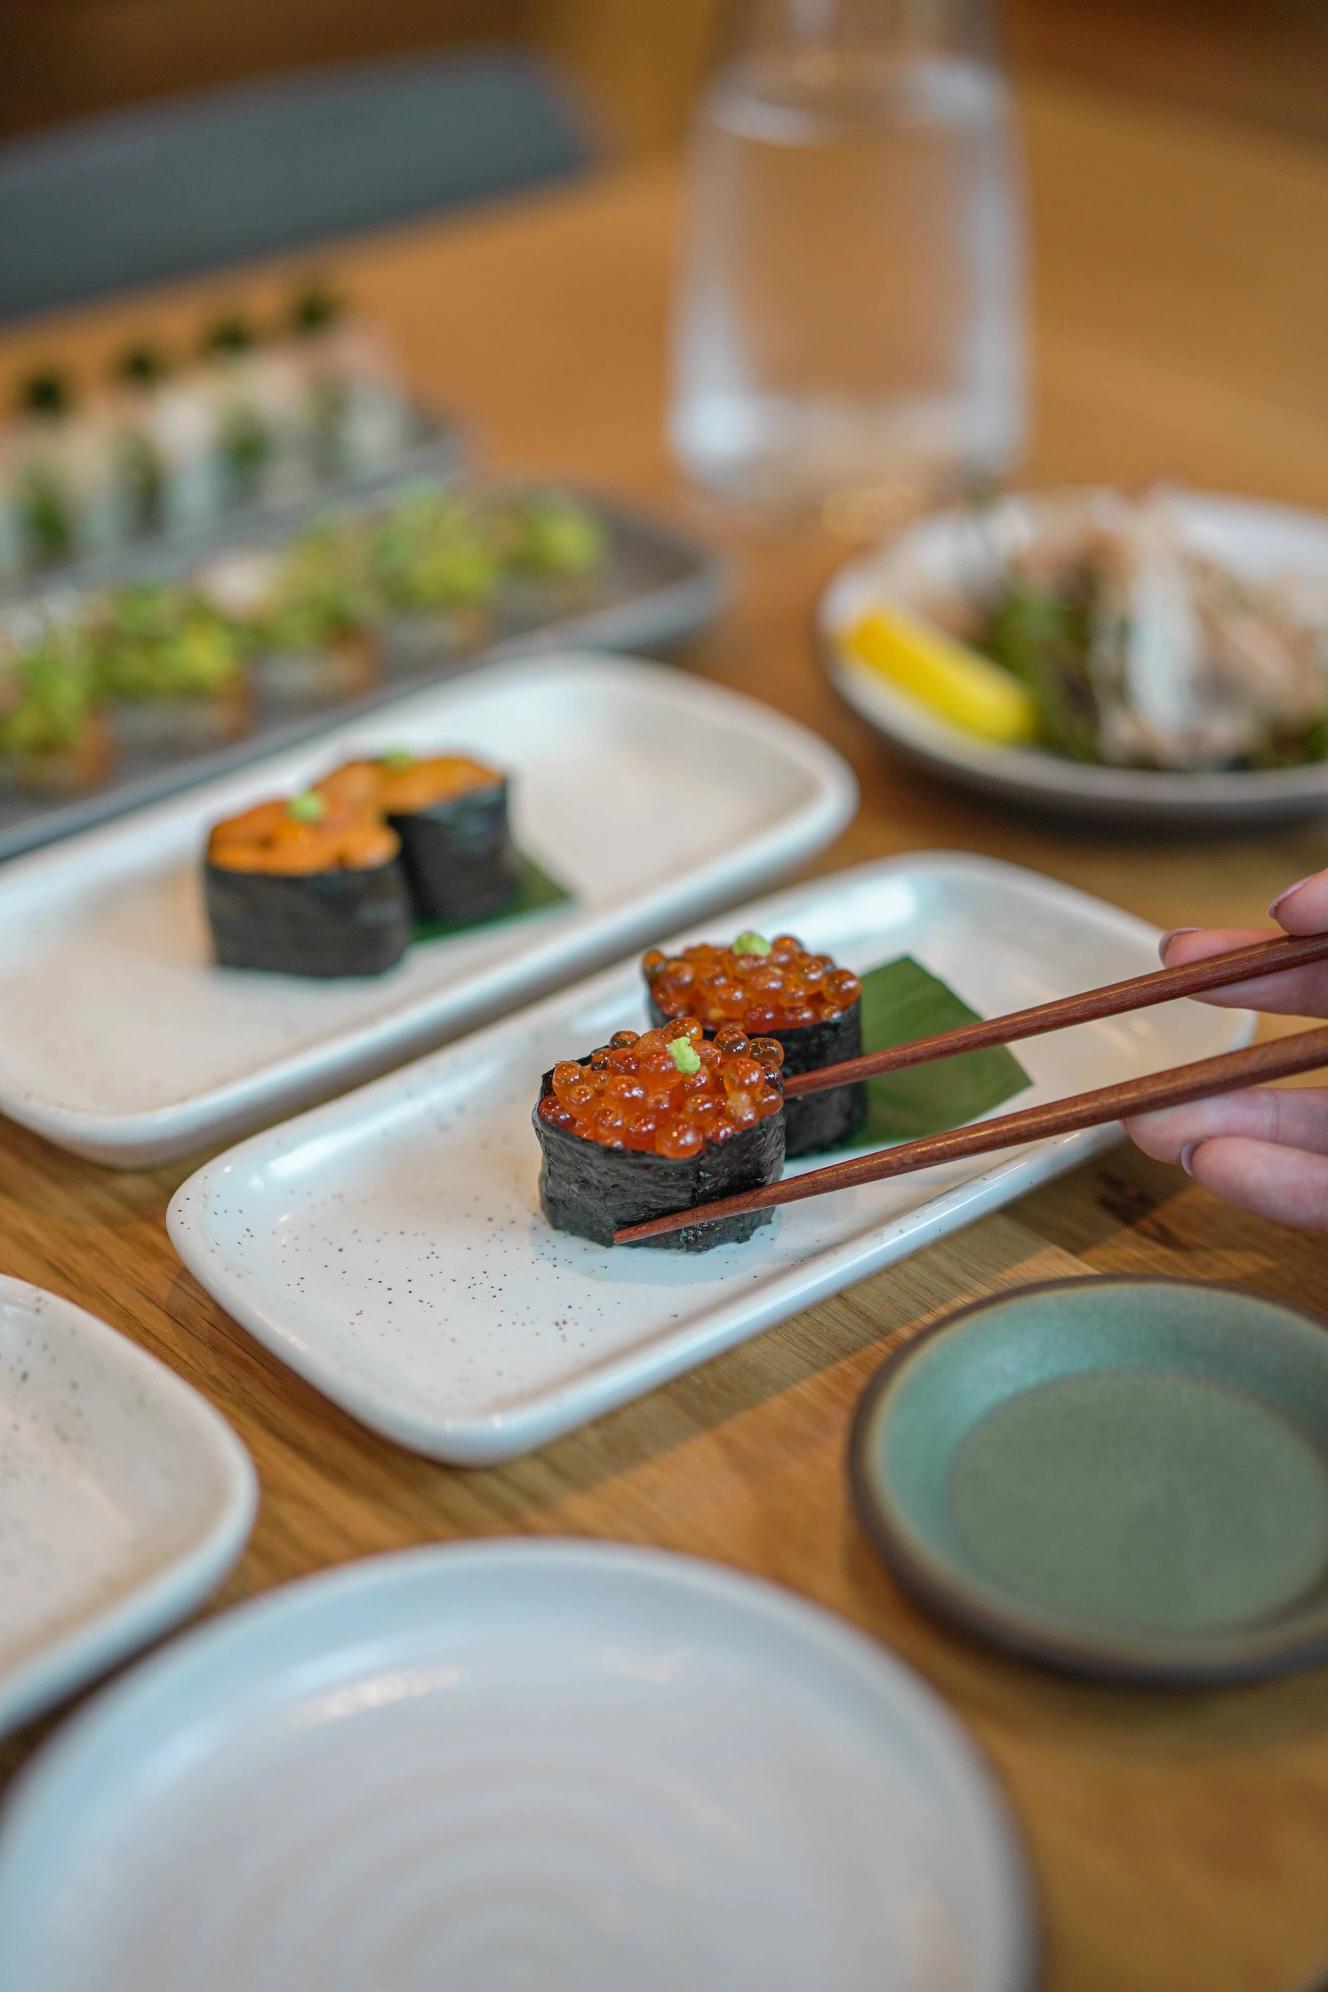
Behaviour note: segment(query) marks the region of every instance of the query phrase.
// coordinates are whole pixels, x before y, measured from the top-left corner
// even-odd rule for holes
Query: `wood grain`
[[[885,1352],[958,1303],[1035,1278],[1146,1270],[1238,1282],[1280,1298],[1328,1308],[1328,1253],[1315,1241],[1221,1207],[1187,1179],[1125,1148],[514,1466],[464,1474],[418,1459],[368,1435],[251,1343],[184,1273],[163,1236],[163,1210],[189,1166],[112,1176],[8,1127],[0,1138],[0,1225],[6,1271],[69,1295],[169,1361],[226,1413],[255,1457],[263,1501],[252,1545],[217,1602],[224,1607],[305,1572],[408,1543],[516,1532],[651,1542],[766,1574],[859,1623],[924,1673],[987,1749],[1024,1822],[1046,1914],[1049,1992],[1290,1992],[1328,1956],[1328,1674],[1202,1695],[1091,1688],[1045,1677],[940,1630],[899,1595],[851,1519],[842,1454],[852,1406]],[[1184,477],[1194,483],[1322,504],[1328,451],[1321,340],[1328,313],[1328,167],[1311,149],[1117,109],[1088,95],[1038,90],[1025,100],[1037,263],[1037,422],[1029,479]],[[675,173],[665,163],[572,195],[551,196],[450,227],[407,229],[362,245],[345,263],[361,298],[393,327],[422,390],[467,412],[496,464],[581,476],[698,520],[707,515],[678,491],[660,436],[665,325],[677,200]],[[688,662],[809,722],[847,754],[862,783],[862,810],[821,866],[945,845],[991,852],[1095,891],[1162,925],[1257,922],[1277,889],[1328,860],[1322,826],[1184,841],[1058,827],[959,795],[889,761],[827,690],[808,638],[811,603],[843,549],[814,531],[764,532],[708,520],[734,557],[734,611]],[[58,349],[90,360],[131,325],[195,323],[199,288],[63,324]],[[0,353],[14,363],[45,353],[49,331],[33,327]],[[36,1739],[30,1732],[2,1752],[13,1768]]]

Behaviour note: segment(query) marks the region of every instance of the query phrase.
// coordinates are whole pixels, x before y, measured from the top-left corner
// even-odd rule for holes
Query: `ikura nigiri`
[[[587,1057],[560,1061],[544,1077],[533,1120],[543,1156],[540,1184],[541,1206],[551,1226],[610,1245],[616,1228],[776,1181],[785,1156],[781,1046],[770,1040],[707,1040],[700,1021],[686,1017],[642,1034],[625,1029]],[[652,1243],[694,1252],[746,1239],[772,1215],[767,1211],[677,1230]]]
[[[655,948],[642,957],[651,1019],[655,1024],[682,1015],[695,1016],[718,1044],[723,1033],[768,1036],[782,1046],[785,1077],[856,1057],[862,1050],[861,983],[855,974],[838,966],[829,955],[810,952],[792,935],[780,934],[771,939],[746,931],[729,943],[695,943],[669,956]],[[797,1156],[842,1145],[860,1129],[866,1112],[865,1090],[858,1084],[790,1100],[786,1109],[786,1154]]]

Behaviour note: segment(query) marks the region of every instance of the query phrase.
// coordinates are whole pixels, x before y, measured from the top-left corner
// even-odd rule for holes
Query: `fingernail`
[[[1197,926],[1181,926],[1168,931],[1161,938],[1158,944],[1158,955],[1165,962],[1170,945],[1177,938],[1200,931]]]
[[[1286,903],[1292,897],[1317,874],[1310,874],[1286,888],[1274,899],[1268,910],[1270,917],[1277,917],[1279,911]]]
[[[1192,1160],[1199,1143],[1195,1141],[1191,1141],[1183,1146],[1178,1159],[1181,1167],[1186,1174],[1193,1176]]]

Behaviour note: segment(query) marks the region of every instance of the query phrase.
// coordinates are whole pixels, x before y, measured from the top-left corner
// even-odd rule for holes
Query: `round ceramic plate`
[[[952,1717],[907,1670],[862,1636],[778,1589],[682,1559],[607,1545],[504,1543],[424,1550],[362,1563],[229,1614],[140,1669],[69,1726],[19,1787],[0,1837],[0,1984],[52,1992],[291,1992],[437,1992],[700,1992],[1026,1992],[1034,1971],[1024,1864],[998,1793]]]
[[[1002,747],[971,737],[898,690],[850,653],[840,639],[870,608],[891,603],[926,617],[938,601],[953,599],[990,560],[970,512],[956,510],[928,516],[906,530],[886,548],[860,557],[839,570],[818,607],[818,629],[832,682],[850,705],[894,747],[938,774],[1004,801],[1106,820],[1115,825],[1158,823],[1174,827],[1271,823],[1328,811],[1328,764],[1275,770],[1219,773],[1164,772],[1086,765],[1036,749]],[[1254,579],[1292,572],[1320,576],[1328,567],[1328,520],[1307,512],[1227,498],[1180,494],[1171,502],[1193,544]],[[1006,500],[1011,517],[1047,522],[1083,493],[1054,493]]]
[[[1254,1678],[1328,1661],[1328,1323],[1236,1288],[1162,1279],[1080,1278],[1021,1289],[959,1311],[930,1329],[883,1366],[861,1403],[850,1442],[851,1479],[861,1517],[898,1579],[941,1615],[1011,1651],[1068,1671],[1104,1678],[1183,1683]]]

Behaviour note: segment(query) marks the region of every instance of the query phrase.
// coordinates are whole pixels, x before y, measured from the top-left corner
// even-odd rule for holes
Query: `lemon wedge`
[[[1032,741],[1037,731],[1037,711],[1026,689],[1006,671],[937,628],[890,609],[871,611],[846,631],[841,639],[850,653],[896,687],[964,731],[997,744],[1013,745]]]

